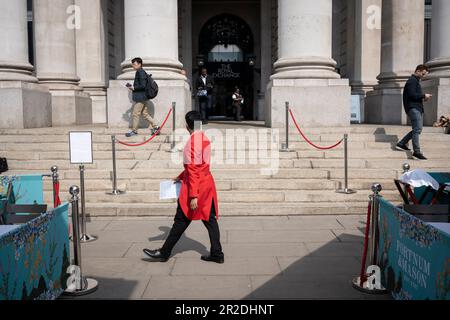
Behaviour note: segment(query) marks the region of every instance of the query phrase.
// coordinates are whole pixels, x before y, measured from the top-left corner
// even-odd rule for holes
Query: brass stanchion
[[[111,136],[112,142],[112,151],[113,171],[113,178],[112,176],[113,189],[112,191],[107,193],[109,195],[117,196],[120,195],[125,194],[125,191],[122,191],[118,189],[117,184],[117,173],[116,154],[116,139],[115,135],[113,135]]]
[[[361,275],[353,279],[352,286],[356,289],[365,293],[374,294],[386,294],[387,290],[381,285],[381,272],[379,267],[377,264],[377,259],[379,236],[379,200],[381,197],[380,193],[383,187],[379,184],[374,184],[372,187],[373,194],[369,196],[369,206],[368,219],[367,223],[371,225],[366,226],[366,230],[370,232],[370,236],[366,232],[365,244],[365,248],[363,256]],[[367,259],[367,245],[369,250],[368,259],[371,265],[366,269],[365,267]]]
[[[355,194],[356,192],[355,190],[349,189],[348,182],[348,134],[345,134],[344,137],[344,187],[343,189],[339,189],[336,191],[337,193],[346,194]]]
[[[281,147],[280,152],[290,152],[289,147],[289,113],[290,107],[289,102],[285,102],[286,114],[285,124],[286,128],[286,138],[285,143],[282,143]]]
[[[85,179],[84,172],[85,174],[85,169],[84,165],[80,165],[79,167],[80,171],[80,178],[81,200],[81,232],[80,241],[83,243],[93,242],[93,241],[97,240],[97,237],[92,235],[87,234],[86,227],[86,218],[85,197]]]
[[[83,277],[82,270],[82,261],[80,240],[79,217],[79,194],[80,190],[78,186],[72,186],[69,191],[72,196],[71,202],[72,206],[72,216],[73,238],[73,245],[74,255],[73,264],[68,268],[67,272],[71,274],[67,282],[67,289],[65,290],[64,295],[73,296],[80,296],[90,294],[98,289],[98,283],[95,279]]]

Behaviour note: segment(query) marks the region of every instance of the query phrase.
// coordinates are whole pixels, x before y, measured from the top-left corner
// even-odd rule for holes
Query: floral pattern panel
[[[391,204],[382,198],[380,204],[379,229],[380,233],[379,254],[379,265],[382,271],[382,283],[392,294],[395,299],[402,300],[450,300],[450,235],[439,230]]]
[[[57,298],[66,288],[67,275],[66,271],[70,264],[70,252],[68,228],[68,211],[69,205],[65,203],[59,207],[7,233],[0,236],[0,300],[52,300]]]

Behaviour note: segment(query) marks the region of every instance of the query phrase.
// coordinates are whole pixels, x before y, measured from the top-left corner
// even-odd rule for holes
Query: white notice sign
[[[174,183],[174,181],[169,180],[171,181],[162,181],[160,184],[160,200],[165,200],[178,199],[179,197],[180,192],[181,188],[181,183]]]
[[[92,138],[92,132],[70,132],[69,135],[70,160],[71,164],[93,164]]]

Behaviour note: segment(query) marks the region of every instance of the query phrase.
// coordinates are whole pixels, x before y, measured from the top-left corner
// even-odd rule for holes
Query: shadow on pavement
[[[305,257],[300,258],[278,257],[279,264],[283,271],[274,277],[266,276],[260,276],[252,277],[252,285],[255,290],[243,299],[261,299],[288,300],[309,299],[320,300],[324,299],[341,300],[386,299],[390,299],[389,295],[370,295],[362,293],[352,287],[352,279],[359,274],[364,237],[348,234],[338,235],[340,242],[330,242],[318,248]]]

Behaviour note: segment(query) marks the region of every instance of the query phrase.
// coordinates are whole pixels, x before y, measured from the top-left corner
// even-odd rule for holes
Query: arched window
[[[244,54],[242,50],[238,46],[234,44],[228,45],[224,45],[220,44],[213,47],[213,49],[209,52],[208,57],[208,61],[213,62],[244,62]]]

